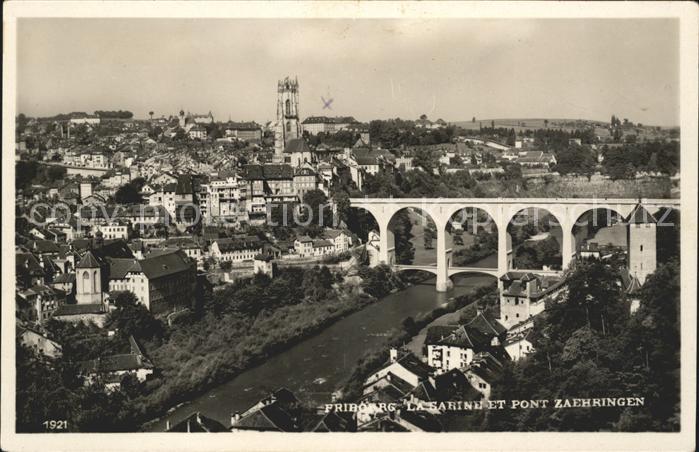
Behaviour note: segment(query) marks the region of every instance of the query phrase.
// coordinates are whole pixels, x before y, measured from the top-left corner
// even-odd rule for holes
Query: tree
[[[142,202],[142,198],[140,194],[133,184],[128,183],[118,188],[115,194],[115,201],[120,204],[137,204]]]
[[[548,119],[544,119],[544,122],[545,128],[548,128],[548,123],[549,123]]]
[[[433,234],[431,230],[429,229],[425,229],[423,237],[424,241],[424,248],[427,249],[432,249],[433,247]]]
[[[310,220],[314,225],[329,227],[333,225],[333,213],[327,197],[323,191],[318,189],[314,189],[305,193],[303,197],[303,202],[305,205],[305,209],[304,216],[302,221],[306,221]]]
[[[138,298],[133,292],[129,291],[120,291],[115,294],[112,294],[111,297],[113,301],[115,306],[119,309],[123,309],[128,307],[132,307],[138,304]]]
[[[476,122],[476,118],[474,115],[472,118],[472,123],[475,123]]]
[[[154,113],[153,111],[149,111],[150,120],[152,121]]]
[[[159,320],[155,319],[148,309],[141,303],[132,304],[129,295],[127,300],[125,296],[125,304],[110,313],[108,322],[111,328],[118,329],[119,333],[127,337],[132,334],[135,338],[149,339],[160,338],[164,335],[164,326]]]

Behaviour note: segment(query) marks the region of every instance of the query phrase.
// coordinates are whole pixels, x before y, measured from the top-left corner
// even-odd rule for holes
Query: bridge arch
[[[545,207],[533,205],[523,208],[514,213],[506,224],[507,231],[512,241],[512,250],[511,269],[539,270],[560,270],[563,265],[563,254],[565,237],[569,232],[564,212],[555,212]]]
[[[393,237],[393,244],[388,244],[394,248],[395,264],[409,264],[423,266],[437,266],[437,242],[439,234],[435,220],[430,212],[417,206],[407,206],[395,210],[389,219],[387,228]]]
[[[393,271],[397,273],[410,272],[425,272],[430,273],[436,276],[438,272],[436,267],[424,266],[403,265],[399,264],[393,264],[392,267]]]
[[[610,206],[601,206],[586,209],[578,215],[571,227],[572,243],[572,255],[578,257],[599,256],[600,247],[620,251],[627,246],[626,231],[623,214]]]
[[[472,267],[497,268],[497,258],[499,242],[499,226],[494,216],[485,208],[473,206],[463,206],[454,211],[449,217],[444,229],[447,242],[447,249],[451,250],[448,262],[448,267]],[[493,262],[482,263],[486,260],[491,258]]]

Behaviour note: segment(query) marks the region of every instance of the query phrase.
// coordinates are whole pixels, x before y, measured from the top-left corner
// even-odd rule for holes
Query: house
[[[392,153],[386,150],[375,149],[375,150],[363,147],[359,147],[352,150],[352,154],[360,169],[368,174],[377,175],[382,168],[386,168],[390,169],[394,167],[396,159]]]
[[[291,391],[281,388],[274,391],[241,414],[237,413],[231,418],[231,432],[251,431],[274,432],[298,432],[302,431],[302,416],[300,403]]]
[[[96,125],[100,124],[100,116],[93,114],[92,115],[83,113],[72,113],[70,119],[70,123],[74,125],[85,124]]]
[[[312,428],[312,432],[356,432],[356,419],[351,413],[330,411],[324,415],[316,425]]]
[[[557,161],[554,155],[551,153],[540,151],[527,151],[523,152],[520,152],[518,157],[515,160],[515,162],[523,166],[544,166],[555,165]]]
[[[149,184],[144,185],[143,190],[145,191],[149,185],[164,185],[176,183],[178,182],[178,177],[174,174],[170,172],[163,172],[155,176],[150,180]]]
[[[507,328],[519,323],[544,311],[545,307],[545,301],[560,293],[565,287],[565,281],[558,277],[542,276],[527,272],[509,271],[499,279],[500,303],[500,323]]]
[[[284,150],[285,162],[290,164],[293,167],[297,168],[301,166],[305,163],[313,163],[313,157],[312,152],[305,140],[301,138],[290,139]]]
[[[317,175],[314,170],[308,167],[297,168],[294,174],[293,181],[294,190],[300,201],[303,201],[304,195],[308,192],[317,189],[318,185]],[[317,212],[313,212],[313,216],[317,214]]]
[[[197,433],[228,432],[228,429],[222,424],[215,420],[205,416],[199,412],[195,412],[180,422],[170,427],[170,420],[166,421],[166,432],[176,432]]]
[[[327,240],[333,243],[334,247],[333,253],[342,253],[349,250],[352,245],[352,237],[347,231],[339,229],[326,229],[323,233],[323,237]]]
[[[511,360],[517,361],[523,358],[528,354],[533,352],[534,348],[532,343],[530,340],[532,329],[530,328],[524,331],[519,331],[512,334],[508,333],[507,337],[504,343],[504,347]]]
[[[207,184],[201,184],[199,194],[199,205],[202,217],[207,220],[211,220],[220,219],[226,221],[230,220],[237,221],[245,214],[245,205],[243,196],[244,188],[244,181],[235,175],[219,179],[213,179]]]
[[[43,267],[41,265],[35,255],[30,252],[19,251],[15,253],[16,255],[16,275],[17,287],[26,289],[33,286],[46,282],[46,274]]]
[[[130,206],[125,206],[117,212],[117,218],[124,221],[129,222],[134,230],[141,226],[150,226],[158,224],[167,224],[170,218],[170,214],[163,205],[157,205],[153,206],[149,205],[132,205]]]
[[[319,239],[321,240],[313,240],[312,243],[313,250],[312,253],[313,256],[318,257],[329,255],[334,253],[335,247],[334,243],[329,240],[325,240]]]
[[[403,171],[411,171],[414,169],[413,166],[413,157],[410,157],[404,156],[402,157],[397,157],[395,162],[396,168],[397,168]]]
[[[182,175],[177,178],[177,183],[168,183],[162,186],[153,186],[154,192],[148,196],[149,206],[164,206],[171,218],[176,218],[179,206],[193,205],[194,201],[194,183],[192,175]]]
[[[58,343],[50,339],[43,334],[31,329],[18,326],[17,331],[17,341],[43,355],[53,359],[62,357],[62,346]]]
[[[37,324],[42,324],[55,315],[56,311],[65,302],[65,294],[61,291],[42,284],[37,284],[28,289],[17,292],[17,296],[16,300],[18,309],[26,320],[35,322]]]
[[[502,372],[503,366],[503,362],[487,352],[483,352],[476,355],[471,363],[464,372],[470,384],[480,392],[485,399],[489,399],[491,394],[492,385]]]
[[[118,221],[114,221],[107,224],[97,225],[93,226],[93,231],[95,235],[99,232],[102,236],[103,239],[119,239],[128,240],[129,236],[129,226],[126,224],[122,224]]]
[[[254,122],[232,122],[230,121],[223,125],[225,136],[230,137],[234,137],[240,140],[251,141],[260,141],[262,138],[262,127],[258,124]]]
[[[462,369],[469,365],[477,354],[486,351],[500,355],[501,353],[493,350],[500,347],[506,330],[498,321],[486,315],[484,311],[479,310],[477,315],[469,322],[463,325],[454,327],[437,326],[429,328],[425,342],[427,349],[428,365],[446,372],[454,369]]]
[[[110,292],[128,290],[135,294],[140,303],[144,304],[154,315],[165,315],[177,310],[190,307],[194,300],[194,294],[196,287],[196,264],[186,256],[182,250],[165,250],[163,251],[153,251],[140,260],[135,259],[113,258],[109,259],[109,268],[108,283]]]
[[[204,253],[203,246],[192,238],[190,237],[172,237],[158,244],[158,247],[169,249],[178,249],[183,251],[187,257],[197,262],[198,266],[203,266]]]
[[[352,124],[356,123],[356,120],[352,117],[334,117],[334,118],[322,116],[317,116],[305,118],[302,124],[303,131],[307,132],[312,135],[316,135],[319,133],[331,134],[348,128]]]
[[[64,272],[56,276],[50,284],[50,286],[61,291],[65,293],[67,299],[74,299],[75,293],[75,273]]]
[[[298,198],[294,189],[294,170],[291,165],[285,164],[274,164],[256,165],[245,165],[244,173],[246,200],[245,200],[248,213],[261,214],[266,215],[266,206],[271,203],[279,205],[281,204],[297,202]]]
[[[248,237],[244,238],[222,239],[215,240],[211,245],[210,249],[211,255],[215,260],[237,263],[248,261],[253,261],[256,255],[262,253],[262,242],[256,237]]]
[[[297,254],[302,257],[312,256],[314,252],[313,249],[313,239],[307,236],[296,237],[296,239],[294,242],[294,249]]]
[[[395,348],[391,348],[389,352],[389,361],[379,370],[370,375],[364,382],[365,393],[369,387],[377,383],[390,373],[405,382],[413,388],[415,388],[423,381],[427,379],[432,374],[432,369],[426,364],[421,361],[411,353],[401,353]]]
[[[207,137],[207,132],[206,128],[202,126],[197,124],[190,128],[188,132],[188,136],[192,139],[205,140]]]
[[[260,273],[267,275],[271,278],[274,278],[275,268],[272,256],[265,254],[259,254],[254,257],[253,266],[253,272],[256,274]]]
[[[91,384],[97,382],[103,383],[106,389],[113,390],[119,388],[125,375],[132,375],[140,382],[145,381],[154,371],[154,366],[152,362],[142,351],[133,336],[129,336],[130,353],[120,354],[103,357],[80,363],[80,372],[85,378],[85,384]]]

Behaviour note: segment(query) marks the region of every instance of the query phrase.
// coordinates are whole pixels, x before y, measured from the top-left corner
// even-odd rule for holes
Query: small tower
[[[277,119],[275,134],[275,158],[280,162],[283,158],[283,153],[284,149],[290,140],[298,138],[302,135],[298,109],[299,99],[298,100],[299,90],[298,80],[287,77],[285,79],[278,82]]]
[[[647,276],[655,272],[657,264],[656,253],[656,233],[657,221],[639,202],[626,220],[627,225],[628,267],[630,276],[637,278],[641,286],[645,281]]]
[[[186,119],[185,112],[182,110],[180,110],[178,117],[178,124],[180,128],[184,128],[186,124]]]
[[[103,302],[102,293],[101,265],[94,255],[92,251],[88,250],[76,266],[76,302],[79,304],[95,304]]]

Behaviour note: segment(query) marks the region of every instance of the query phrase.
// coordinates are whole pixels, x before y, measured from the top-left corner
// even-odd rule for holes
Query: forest
[[[677,260],[659,265],[657,271],[645,283],[639,295],[640,307],[633,315],[629,310],[630,299],[617,284],[619,276],[616,268],[597,260],[581,263],[569,278],[567,296],[547,307],[545,314],[535,322],[533,341],[536,345],[536,351],[521,362],[507,364],[503,373],[493,386],[492,399],[550,399],[609,397],[644,397],[645,407],[622,407],[525,410],[495,410],[487,412],[482,429],[492,431],[679,431],[680,311],[680,268]]]
[[[321,330],[334,321],[382,297],[403,284],[387,267],[362,268],[359,282],[350,282],[322,265],[311,268],[284,269],[273,279],[263,275],[237,281],[218,290],[206,290],[202,300],[190,314],[181,316],[169,327],[136,302],[133,294],[127,291],[117,295],[117,309],[111,313],[105,331],[93,326],[67,324],[52,320],[47,326],[48,336],[64,345],[64,357],[52,361],[21,345],[17,346],[17,369],[22,378],[17,379],[17,430],[21,432],[45,432],[42,422],[47,419],[64,419],[68,421],[68,431],[95,432],[115,432],[138,431],[143,423],[164,412],[171,407],[233,377],[247,368]],[[80,361],[128,351],[128,335],[133,335],[156,366],[156,375],[142,383],[125,376],[120,390],[105,392],[99,383],[86,386],[77,371]],[[108,336],[106,330],[116,331],[116,335]]]

